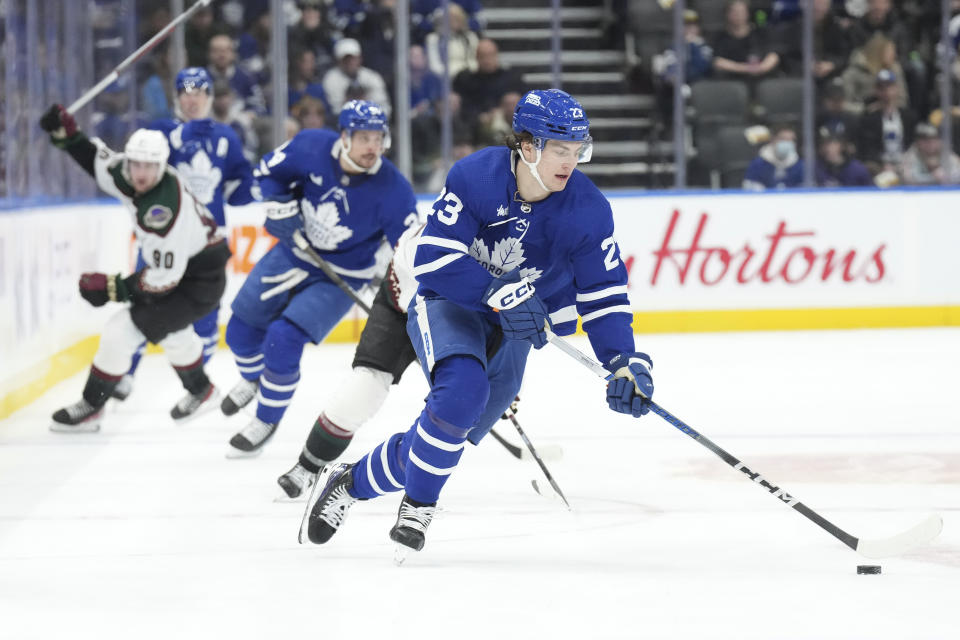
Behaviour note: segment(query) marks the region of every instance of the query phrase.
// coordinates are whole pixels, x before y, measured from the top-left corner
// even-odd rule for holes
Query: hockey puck
[[[861,574],[865,575],[872,574],[881,574],[881,565],[857,565],[857,574]]]

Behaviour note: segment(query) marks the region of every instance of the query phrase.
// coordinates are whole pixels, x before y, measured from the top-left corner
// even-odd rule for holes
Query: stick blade
[[[876,559],[899,556],[919,546],[925,545],[933,540],[940,534],[943,524],[941,516],[937,514],[932,514],[922,522],[907,531],[888,538],[872,540],[859,540],[856,548],[857,552],[867,558]]]

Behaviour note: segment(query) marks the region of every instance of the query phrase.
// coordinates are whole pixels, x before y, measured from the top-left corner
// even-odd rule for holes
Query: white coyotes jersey
[[[393,279],[391,283],[397,304],[401,311],[406,312],[410,302],[417,292],[418,284],[414,274],[414,261],[420,236],[425,226],[423,223],[409,227],[399,238],[393,258]]]
[[[212,244],[222,240],[218,234],[216,224],[211,214],[186,187],[184,182],[173,168],[166,166],[164,175],[156,186],[145,194],[136,194],[123,170],[123,154],[114,153],[100,140],[95,138],[91,141],[97,146],[98,152],[95,161],[95,177],[100,188],[121,201],[134,217],[134,228],[146,266],[140,277],[140,288],[147,293],[162,293],[175,288],[183,276],[190,259]]]

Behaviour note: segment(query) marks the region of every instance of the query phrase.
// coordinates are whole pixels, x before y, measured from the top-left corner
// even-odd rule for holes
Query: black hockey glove
[[[604,366],[612,375],[608,383],[606,396],[609,408],[617,412],[628,414],[639,417],[649,412],[649,405],[648,400],[653,396],[654,387],[650,371],[652,367],[652,360],[647,354],[638,352],[620,353]]]
[[[54,103],[40,119],[40,124],[41,128],[49,133],[54,144],[59,147],[62,148],[75,138],[79,132],[75,119],[62,105]]]
[[[119,274],[111,275],[100,273],[83,273],[80,279],[79,284],[80,295],[92,305],[97,307],[102,306],[109,301],[121,302],[130,299],[130,294],[126,284]]]

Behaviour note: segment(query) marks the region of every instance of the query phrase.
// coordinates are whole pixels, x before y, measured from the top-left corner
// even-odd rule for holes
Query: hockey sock
[[[102,407],[110,396],[122,376],[108,374],[99,369],[95,366],[91,366],[90,372],[83,391],[83,398],[91,405],[97,408]]]
[[[197,395],[207,390],[211,384],[203,369],[203,357],[197,359],[194,363],[184,366],[173,366],[184,387],[191,395]]]
[[[142,342],[138,347],[132,357],[131,365],[127,373],[127,374],[132,376],[134,375],[145,352],[147,342]]]
[[[260,378],[260,385],[257,398],[258,404],[256,415],[262,422],[274,424],[279,423],[292,399],[300,377],[299,365],[304,346],[311,339],[304,331],[282,316],[268,327],[264,340],[265,349],[264,368]]]
[[[196,321],[193,325],[195,331],[203,343],[203,362],[205,365],[215,353],[218,347],[219,339],[218,314],[219,309],[218,307],[202,318]]]
[[[426,405],[417,422],[403,439],[410,444],[402,447],[401,453],[406,452],[406,476],[405,487],[407,495],[417,501],[428,504],[436,503],[443,486],[459,462],[468,433],[485,406],[489,396],[489,384],[483,365],[473,357],[455,356],[443,360],[434,367],[432,389]]]
[[[397,433],[376,447],[357,462],[351,470],[353,481],[353,485],[349,492],[353,497],[361,499],[368,499],[391,492],[395,492],[403,489],[405,480],[404,469],[400,461],[403,433]]]
[[[317,473],[323,465],[338,458],[348,446],[353,437],[352,433],[341,428],[332,422],[325,413],[321,413],[312,428],[305,445],[300,455],[299,463],[310,472]]]
[[[228,323],[225,336],[228,346],[234,355],[238,370],[244,379],[250,381],[257,381],[264,369],[264,359],[262,347],[266,331],[262,329],[258,329],[249,325],[234,315]]]

